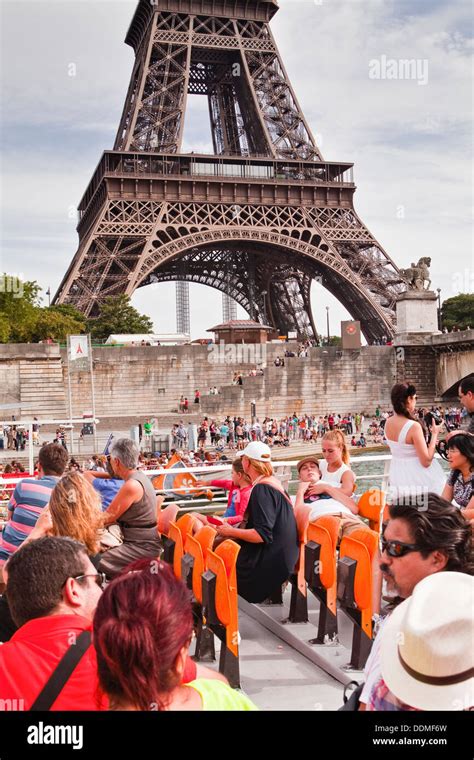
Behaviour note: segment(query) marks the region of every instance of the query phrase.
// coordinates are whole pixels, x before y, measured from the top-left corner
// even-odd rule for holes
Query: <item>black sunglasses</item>
[[[73,576],[72,579],[79,581],[85,578],[89,577],[94,578],[97,585],[103,590],[104,590],[107,582],[107,578],[105,573],[97,573],[95,574],[84,574],[77,576]],[[63,588],[66,583],[68,579],[67,578],[63,585]]]
[[[381,552],[386,552],[391,557],[398,558],[402,557],[411,552],[419,551],[418,545],[405,543],[400,541],[392,540],[387,540],[382,537],[380,543]]]

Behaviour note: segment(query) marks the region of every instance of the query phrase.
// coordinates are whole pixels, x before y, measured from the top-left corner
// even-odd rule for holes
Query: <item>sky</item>
[[[441,288],[442,300],[474,289],[474,261],[472,231],[472,13],[470,0],[280,0],[280,9],[270,24],[292,85],[325,160],[354,162],[355,210],[398,266],[405,267],[422,256],[432,256],[432,289]],[[76,209],[103,151],[113,146],[133,64],[133,50],[123,42],[137,2],[133,0],[0,0],[0,79],[2,106],[0,113],[1,166],[0,232],[1,270],[37,281],[44,290],[55,292],[77,248]],[[169,283],[139,289],[131,299],[135,306],[152,317],[156,332],[175,332],[175,284]],[[191,337],[204,337],[208,328],[222,319],[222,294],[198,285],[191,285]],[[205,98],[190,98],[186,116],[183,151],[212,152]],[[321,285],[312,284],[312,306],[318,328],[326,331],[326,305],[329,309],[331,334],[340,334],[340,321],[351,316]],[[399,62],[414,61],[409,69]],[[239,317],[247,316],[239,306]]]

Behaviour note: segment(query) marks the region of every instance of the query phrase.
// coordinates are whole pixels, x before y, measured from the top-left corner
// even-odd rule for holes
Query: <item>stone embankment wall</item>
[[[199,410],[193,402],[196,387],[201,391],[201,412],[219,417],[226,413],[249,416],[251,402],[256,401],[258,416],[282,416],[296,411],[316,413],[362,411],[371,415],[378,404],[387,408],[390,403],[390,390],[394,382],[407,379],[416,384],[420,404],[430,404],[457,379],[456,375],[464,376],[472,366],[474,330],[462,338],[468,342],[453,356],[451,346],[441,346],[444,336],[400,346],[367,346],[357,350],[342,350],[335,347],[310,349],[307,358],[285,358],[285,367],[274,367],[274,358],[283,355],[285,348],[297,348],[291,344],[268,344],[264,346],[202,346],[198,345],[158,347],[93,348],[96,414],[100,418],[140,418],[158,414],[169,415],[177,411],[180,395],[187,396],[190,412]],[[55,345],[19,344],[0,346],[0,403],[4,419],[33,417],[61,419],[69,416],[69,392],[65,351]],[[92,391],[89,373],[75,371],[71,376],[72,415],[78,417],[92,410]],[[248,372],[264,361],[264,376],[248,377]],[[242,386],[231,385],[235,371],[241,371],[245,380]],[[208,395],[209,387],[218,386],[219,396]]]

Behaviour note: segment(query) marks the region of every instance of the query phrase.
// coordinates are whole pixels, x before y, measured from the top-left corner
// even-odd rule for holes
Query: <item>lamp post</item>
[[[261,294],[263,297],[263,317],[265,321],[266,319],[266,298],[267,292],[265,289]]]
[[[441,292],[441,288],[437,288],[437,292],[438,296],[437,298],[438,306],[438,330],[442,331],[441,330],[441,298],[440,296]]]
[[[329,315],[329,306],[326,306],[327,318],[327,343],[329,347],[330,341],[330,334]]]

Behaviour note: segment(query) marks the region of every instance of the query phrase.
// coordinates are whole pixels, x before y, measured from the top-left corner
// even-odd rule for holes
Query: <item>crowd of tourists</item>
[[[378,406],[370,419],[360,412],[330,413],[323,415],[294,413],[279,419],[266,417],[261,421],[257,418],[252,421],[240,416],[228,415],[221,421],[205,415],[197,427],[197,442],[192,422],[186,425],[182,419],[171,428],[172,447],[182,450],[197,448],[202,449],[210,446],[221,452],[225,450],[242,450],[247,443],[257,440],[265,443],[270,446],[289,446],[293,442],[314,443],[321,440],[327,432],[337,429],[350,438],[348,442],[351,446],[364,448],[368,445],[387,445],[385,434],[385,422],[394,415],[394,410],[383,410]],[[467,413],[462,406],[445,408],[432,406],[431,408],[421,407],[416,413],[419,420],[423,421],[433,415],[443,422],[447,431],[451,431],[462,426],[465,422]]]
[[[157,494],[140,461],[140,451],[132,439],[113,440],[107,458],[92,457],[88,469],[72,466],[65,448],[54,441],[40,448],[36,477],[19,479],[8,504],[8,519],[0,539],[0,687],[0,704],[16,704],[22,710],[257,710],[250,698],[231,689],[223,676],[195,662],[188,655],[194,628],[191,593],[161,559],[162,537],[178,514],[178,505]],[[436,416],[416,413],[417,388],[405,382],[392,387],[392,414],[386,416],[383,433],[392,453],[388,492],[389,517],[382,530],[380,548],[373,561],[373,611],[379,615],[379,629],[365,668],[364,682],[342,709],[389,710],[464,710],[473,708],[472,613],[473,574],[472,531],[474,520],[474,379],[474,375],[461,382],[458,396],[466,412],[462,428],[448,431],[444,439],[449,468],[447,477],[435,456],[445,423]],[[359,514],[346,436],[335,419],[321,435],[321,456],[309,455],[299,461],[297,494],[292,498],[275,475],[267,429],[260,435],[245,435],[238,419],[234,431],[240,445],[233,461],[230,480],[201,482],[224,488],[230,493],[223,517],[214,519],[218,541],[232,539],[241,546],[236,565],[238,594],[252,604],[266,602],[289,579],[299,554],[297,520],[302,510],[313,523],[328,514],[339,517],[338,542],[356,530],[370,530]],[[391,593],[389,607],[382,607],[383,582]],[[203,514],[195,520],[198,528],[210,520]]]

